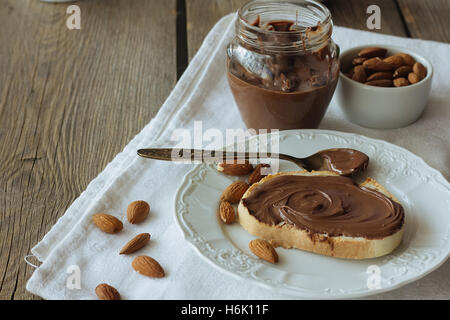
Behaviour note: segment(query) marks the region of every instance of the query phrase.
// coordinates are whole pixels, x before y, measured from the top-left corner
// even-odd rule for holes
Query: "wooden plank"
[[[412,37],[444,42],[450,43],[450,29],[448,26],[448,22],[450,15],[450,1],[446,0],[435,0],[431,1],[415,0],[398,0],[399,7],[403,15],[405,23],[409,30]]]
[[[188,58],[187,45],[186,20],[186,4],[185,0],[176,0],[177,15],[176,24],[176,32],[177,38],[176,45],[177,67],[177,80],[181,77],[187,67],[189,62]]]
[[[34,0],[2,0],[0,4],[0,19],[2,23],[0,54],[0,143],[2,150],[0,158],[0,299],[22,299],[37,298],[26,292],[25,285],[33,270],[23,260],[30,250],[50,229],[65,210],[98,174],[150,120],[168,95],[176,82],[176,63],[175,0],[121,0],[77,2],[81,9],[81,30],[67,30],[66,24],[68,4],[49,4]]]
[[[329,0],[323,2],[329,8],[332,14],[334,23],[336,25],[359,29],[367,30],[366,24],[367,16],[366,11],[368,6],[375,3],[380,6],[382,14],[381,30],[375,30],[374,32],[403,36],[407,35],[400,15],[394,0],[383,0],[379,1],[367,0]],[[188,50],[189,60],[196,53],[207,33],[222,16],[235,11],[241,6],[247,2],[246,0],[191,0],[186,1],[187,21],[187,30]]]
[[[236,11],[249,0],[189,0],[186,1],[187,29],[188,56],[190,61],[195,54],[202,43],[204,38],[210,30],[220,18],[229,13]]]

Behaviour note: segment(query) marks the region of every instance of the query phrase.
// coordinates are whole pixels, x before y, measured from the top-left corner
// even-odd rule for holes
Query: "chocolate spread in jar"
[[[266,224],[275,225],[286,223],[309,232],[337,236],[362,237],[369,239],[380,239],[396,233],[403,226],[404,220],[404,211],[402,206],[381,193],[371,189],[359,186],[349,178],[340,176],[315,176],[281,175],[265,182],[254,189],[248,197],[243,199],[243,204],[256,219]]]
[[[261,44],[260,48],[251,48],[244,43],[241,48],[236,49],[241,59],[228,59],[228,80],[237,105],[244,121],[249,128],[258,129],[286,129],[317,128],[323,117],[336,87],[339,69],[336,57],[332,57],[331,50],[332,43],[328,41],[319,49],[315,51],[307,50],[305,44],[309,33],[317,32],[321,27],[308,28],[303,35],[296,30],[296,25],[290,21],[272,21],[263,26],[260,25],[259,18],[253,25],[263,28],[270,32],[262,33],[259,37]],[[266,43],[274,44],[301,43],[299,52],[294,53],[267,53]]]

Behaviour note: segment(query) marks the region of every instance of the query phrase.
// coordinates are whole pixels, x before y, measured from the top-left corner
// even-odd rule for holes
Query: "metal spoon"
[[[216,150],[182,149],[161,148],[151,148],[147,149],[141,149],[137,152],[140,157],[177,162],[190,162],[194,161],[210,163],[215,162],[228,162],[233,163],[234,160],[269,159],[277,159],[286,160],[294,163],[306,170],[311,171],[321,171],[323,170],[332,171],[344,176],[354,175],[366,169],[369,161],[368,156],[361,152],[353,149],[341,148],[323,150],[305,158],[299,158],[284,154],[248,152],[227,152]]]

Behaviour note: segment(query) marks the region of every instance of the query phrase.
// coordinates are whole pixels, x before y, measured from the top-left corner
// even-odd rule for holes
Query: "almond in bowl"
[[[336,92],[337,101],[347,118],[352,122],[365,127],[384,129],[389,129],[407,126],[420,118],[426,106],[430,92],[433,70],[431,63],[424,57],[408,49],[384,45],[371,45],[352,48],[341,53],[341,69],[340,78]]]
[[[427,68],[421,63],[415,60],[415,58],[408,54],[403,52],[387,55],[388,49],[381,47],[367,47],[359,51],[356,57],[352,60],[352,64],[342,71],[347,77],[353,80],[367,85],[385,87],[401,87],[417,83],[426,78],[427,72]]]

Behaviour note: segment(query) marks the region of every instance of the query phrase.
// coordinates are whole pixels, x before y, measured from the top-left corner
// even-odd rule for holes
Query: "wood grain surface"
[[[249,0],[227,0],[229,1],[213,0],[208,1],[202,0],[188,0],[186,3],[186,9],[187,21],[186,30],[187,28],[188,51],[189,61],[190,61],[200,46],[205,36],[218,20],[225,15],[236,11]]]
[[[381,17],[381,29],[369,30],[372,32],[402,36],[407,36],[407,31],[403,23],[401,12],[399,11],[395,0],[383,0],[379,1],[367,0],[329,0],[324,2],[332,13],[333,21],[335,25],[358,29],[368,30],[366,24],[369,14],[366,13],[368,6],[375,4],[380,7]]]
[[[238,9],[246,0],[90,0],[75,2],[81,9],[81,30],[68,30],[65,25],[67,4],[49,4],[34,0],[0,0],[0,19],[2,26],[0,34],[0,143],[2,150],[0,160],[0,299],[39,299],[25,290],[25,285],[33,270],[23,259],[85,188],[157,112],[189,61],[198,49],[207,33],[222,16]],[[422,1],[418,0],[328,0],[327,4],[332,12],[335,24],[365,30],[367,4],[378,4],[382,10],[382,33],[450,42],[448,25],[449,0]]]
[[[135,0],[83,1],[78,3],[81,9],[81,30],[68,30],[65,25],[67,4],[48,4],[33,0],[0,0],[0,19],[4,27],[0,33],[0,92],[0,141],[3,150],[0,154],[0,299],[26,299],[34,297],[25,290],[25,285],[33,270],[23,260],[30,250],[50,229],[66,209],[98,174],[152,118],[176,83],[176,36],[175,31],[176,9],[174,0]]]
[[[398,4],[411,37],[444,42],[450,42],[450,28],[448,27],[450,15],[450,0],[434,0],[430,1],[416,0],[398,0]]]
[[[380,33],[401,36],[410,36],[425,39],[449,42],[449,30],[446,26],[446,21],[450,15],[449,9],[450,1],[446,0],[431,1],[409,0],[403,0],[398,3],[394,0],[328,0],[324,2],[331,11],[335,25],[358,29],[367,30],[366,22],[368,15],[366,11],[368,6],[372,4],[379,5],[381,12],[381,29],[371,31]],[[224,15],[238,10],[240,6],[247,2],[246,0],[230,0],[226,1],[220,0],[190,0],[186,2],[188,55],[190,60],[197,51],[207,33],[218,20]],[[429,25],[424,22],[423,15],[427,16],[427,21],[434,21]],[[417,28],[421,32],[413,30]],[[422,22],[419,26],[417,21]]]

